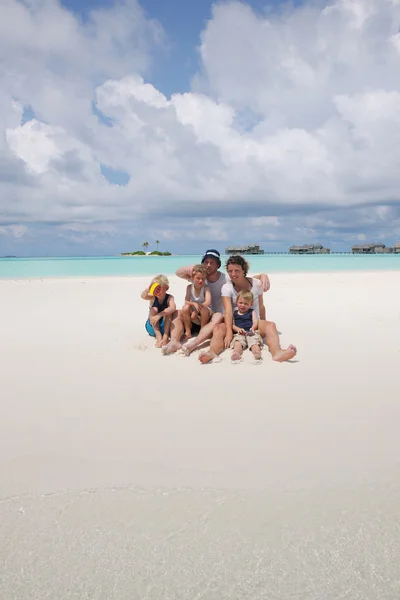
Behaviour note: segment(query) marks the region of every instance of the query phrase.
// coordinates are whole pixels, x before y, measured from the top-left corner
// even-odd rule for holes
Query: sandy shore
[[[265,297],[269,318],[277,322],[282,344],[296,343],[300,353],[290,365],[273,363],[266,349],[261,367],[252,366],[249,354],[242,365],[232,366],[227,352],[219,364],[201,366],[196,357],[162,356],[143,329],[148,305],[138,297],[148,278],[0,281],[0,362],[0,532],[0,599],[203,600],[393,600],[400,596],[399,558],[400,554],[400,308],[400,272],[272,275],[272,289]],[[171,277],[171,290],[180,301],[186,283]]]

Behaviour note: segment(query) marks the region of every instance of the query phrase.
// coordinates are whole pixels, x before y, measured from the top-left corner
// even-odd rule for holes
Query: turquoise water
[[[9,258],[0,259],[0,279],[25,279],[48,278],[84,277],[126,276],[146,276],[161,273],[168,275],[173,274],[178,267],[198,262],[202,258],[198,255],[181,255],[168,257],[121,257],[117,256],[105,257],[47,258]],[[252,256],[248,257],[252,272],[319,272],[342,271],[395,270],[400,270],[400,254],[394,255],[374,255],[364,256],[347,254],[302,256],[294,255],[274,255]],[[223,263],[226,257],[222,257]]]

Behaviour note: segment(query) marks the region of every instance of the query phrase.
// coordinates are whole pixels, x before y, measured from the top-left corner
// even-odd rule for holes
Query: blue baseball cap
[[[215,259],[218,263],[219,267],[221,266],[221,262],[220,255],[219,251],[215,249],[208,249],[203,256],[201,262],[203,263],[206,259],[207,258],[211,258]]]

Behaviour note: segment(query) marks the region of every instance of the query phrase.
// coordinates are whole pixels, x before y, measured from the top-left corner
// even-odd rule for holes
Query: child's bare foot
[[[252,350],[253,355],[256,360],[262,359],[261,358],[261,350],[259,346],[253,346],[251,350]]]
[[[156,340],[155,347],[157,348],[161,348],[163,344],[163,342],[162,337],[158,337],[157,335]]]
[[[171,340],[167,345],[162,347],[162,352],[164,355],[168,355],[174,353],[182,347],[180,342],[178,342],[175,340]]]
[[[280,349],[272,355],[272,359],[275,361],[279,362],[283,362],[292,359],[297,353],[297,349],[293,344],[289,345],[287,349]]]
[[[184,341],[186,341],[190,339],[192,336],[190,328],[189,330],[184,331],[184,335],[183,337]]]
[[[231,360],[234,361],[240,361],[241,359],[241,354],[240,354],[237,352],[233,352],[231,356]]]
[[[162,338],[162,342],[161,347],[163,347],[167,345],[169,340],[169,336],[165,334],[164,334]]]

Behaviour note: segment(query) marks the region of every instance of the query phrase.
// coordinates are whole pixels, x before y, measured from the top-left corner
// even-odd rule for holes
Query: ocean
[[[201,260],[201,255],[178,255],[165,257],[150,256],[146,257],[124,257],[116,256],[94,257],[17,258],[0,258],[0,279],[36,279],[51,278],[133,276],[149,276],[159,273],[170,275],[174,273],[178,267],[193,264]],[[364,255],[341,254],[300,256],[287,254],[279,255],[266,255],[246,256],[250,264],[252,273],[267,272],[327,272],[350,271],[400,270],[400,254]],[[223,264],[227,257],[221,257]]]

